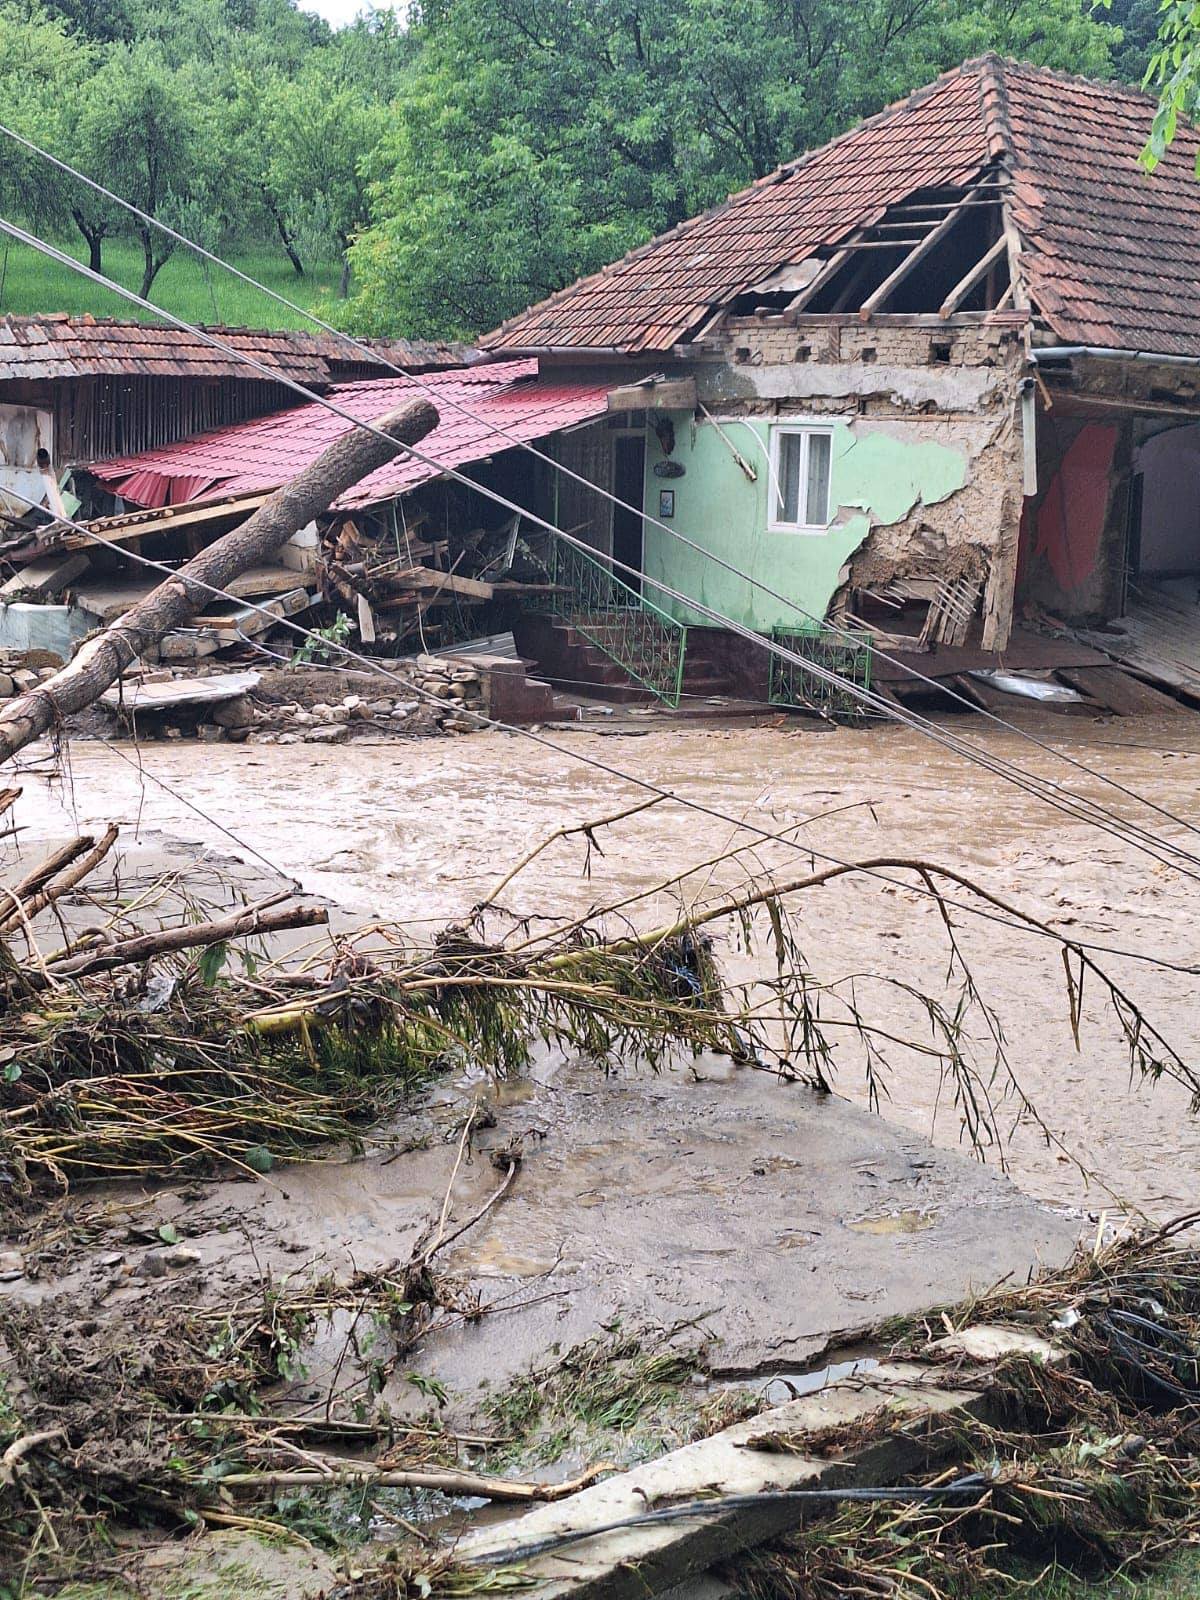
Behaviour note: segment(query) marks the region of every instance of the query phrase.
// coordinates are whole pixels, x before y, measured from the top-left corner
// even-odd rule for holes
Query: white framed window
[[[771,429],[771,456],[769,528],[776,531],[825,532],[831,520],[831,472],[833,431],[831,427],[805,424],[777,424]]]

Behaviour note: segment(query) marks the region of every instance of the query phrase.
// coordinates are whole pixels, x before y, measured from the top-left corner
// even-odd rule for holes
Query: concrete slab
[[[793,1528],[832,1503],[804,1496],[841,1486],[876,1487],[896,1482],[944,1455],[948,1441],[927,1426],[940,1416],[982,1414],[989,1404],[986,1378],[976,1387],[941,1387],[945,1370],[908,1362],[877,1366],[869,1375],[838,1378],[818,1393],[798,1399],[598,1483],[562,1501],[541,1506],[506,1524],[495,1524],[464,1538],[455,1549],[460,1560],[487,1565],[520,1559],[525,1576],[536,1580],[536,1600],[638,1600],[671,1589],[722,1559]],[[773,1498],[658,1523],[641,1520],[657,1509],[722,1496],[769,1496],[780,1493],[796,1498]],[[803,1435],[817,1435],[834,1426],[849,1430],[843,1448],[803,1454]],[[1014,1330],[1013,1345],[1037,1359],[1054,1359],[1041,1340],[1032,1339],[1025,1347]],[[516,1552],[571,1534],[561,1548],[525,1558]]]

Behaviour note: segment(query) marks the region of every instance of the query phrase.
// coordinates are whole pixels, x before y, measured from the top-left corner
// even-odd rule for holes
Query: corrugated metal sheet
[[[969,62],[831,143],[518,316],[481,341],[497,352],[556,347],[615,347],[627,352],[665,350],[692,334],[729,300],[780,267],[832,246],[917,189],[964,184],[987,163],[1005,156],[1013,173],[1013,212],[1024,242],[1023,266],[1034,302],[1062,341],[1200,356],[1200,187],[1194,175],[1200,136],[1186,126],[1152,177],[1137,165],[1154,113],[1154,98],[1133,90],[989,57]]]
[[[233,356],[224,355],[196,335],[166,325],[62,315],[0,318],[0,380],[38,381],[93,376],[130,376],[216,378],[260,381],[264,376]],[[373,355],[363,355],[332,335],[291,330],[262,330],[213,326],[206,329],[236,351],[249,356],[282,377],[307,384],[325,384],[354,369],[386,371],[385,360],[412,372],[457,367],[474,353],[463,345],[377,339],[366,341]]]
[[[530,442],[605,413],[608,386],[538,378],[536,361],[513,361],[429,374],[420,389],[400,378],[337,386],[329,397],[358,420],[370,421],[428,389],[442,420],[418,448],[444,466],[457,467],[513,447],[505,434]],[[169,447],[97,464],[90,469],[129,502],[148,506],[273,489],[293,478],[351,425],[323,406],[314,403],[251,422],[211,432]],[[439,470],[403,454],[362,481],[336,503],[342,508],[384,500],[439,475]],[[183,492],[192,483],[204,483],[204,488]],[[469,409],[469,416],[454,408],[455,402]]]

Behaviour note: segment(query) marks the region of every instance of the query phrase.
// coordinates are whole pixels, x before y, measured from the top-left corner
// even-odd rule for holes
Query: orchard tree
[[[152,218],[172,222],[203,188],[199,122],[189,84],[167,66],[156,45],[142,42],[129,47],[113,47],[86,87],[74,133],[87,171],[104,174],[107,185]],[[140,218],[129,225],[143,248],[143,270],[139,293],[147,299],[158,273],[174,251],[174,242]],[[211,161],[220,160],[216,151],[206,153]]]

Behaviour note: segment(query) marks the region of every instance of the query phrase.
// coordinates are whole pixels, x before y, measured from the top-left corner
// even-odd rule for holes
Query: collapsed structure
[[[280,574],[275,598],[342,611],[364,643],[393,652],[506,627],[551,680],[612,697],[733,692],[788,701],[811,695],[814,685],[768,678],[765,653],[715,619],[789,641],[794,648],[865,680],[876,645],[888,653],[873,671],[898,696],[987,665],[1085,670],[1113,657],[1200,694],[1200,634],[1194,599],[1200,567],[1200,510],[1189,480],[1200,427],[1200,190],[1194,176],[1197,136],[1185,129],[1152,177],[1138,166],[1154,103],[1141,93],[987,57],[966,64],[844,135],[508,322],[481,341],[486,364],[442,372],[402,351],[383,358],[418,371],[444,414],[426,457],[377,472],[311,533],[302,594]],[[311,406],[251,422],[213,413],[200,436],[131,439],[105,455],[70,444],[83,513],[114,512],[96,532],[168,555],[182,533],[190,545],[234,523],[346,420]],[[370,349],[326,339],[301,354],[359,382],[332,391],[353,416],[380,410],[381,381],[361,367]],[[78,545],[81,535],[50,534],[9,553],[16,563]],[[526,525],[487,497],[493,492],[534,514]],[[438,476],[444,468],[468,475],[481,492]]]

